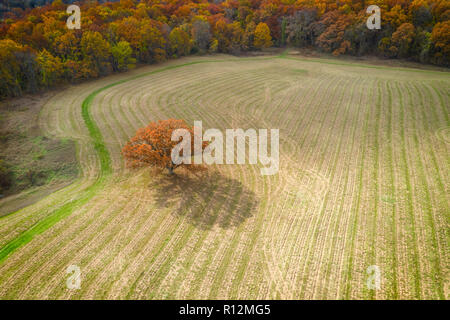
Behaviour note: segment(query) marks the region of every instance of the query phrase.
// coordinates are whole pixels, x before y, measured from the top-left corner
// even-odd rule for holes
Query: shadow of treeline
[[[158,174],[150,187],[155,191],[155,200],[158,207],[163,208],[173,208],[172,214],[181,217],[186,217],[189,222],[197,227],[204,229],[209,229],[216,225],[222,228],[227,228],[236,227],[252,216],[257,207],[259,202],[255,193],[244,185],[238,180],[226,177],[217,172],[208,172],[195,175],[187,172],[179,171],[175,175],[170,176],[164,173]]]

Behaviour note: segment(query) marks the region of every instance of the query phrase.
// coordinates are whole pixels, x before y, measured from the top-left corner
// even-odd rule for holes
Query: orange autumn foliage
[[[157,122],[151,122],[147,127],[139,129],[136,134],[123,148],[122,153],[125,158],[127,166],[133,168],[146,166],[167,169],[171,175],[176,168],[184,167],[190,171],[195,172],[207,169],[203,166],[194,164],[174,164],[171,157],[172,149],[181,141],[172,141],[172,133],[177,129],[185,129],[191,134],[191,154],[194,155],[194,128],[188,126],[184,120],[170,119],[166,120],[160,120]],[[207,142],[202,142],[202,151],[207,147]]]
[[[345,0],[238,0],[217,1],[213,0],[77,1],[81,11],[81,29],[69,30],[65,24],[69,16],[66,11],[68,3],[64,4],[61,0],[28,1],[7,1],[11,11],[0,4],[0,99],[31,93],[62,83],[70,83],[128,70],[139,64],[158,63],[172,58],[199,53],[227,53],[238,55],[242,52],[271,46],[309,48],[336,55],[378,55],[383,57],[408,59],[419,62],[450,66],[449,32],[450,0],[375,0],[367,1]],[[366,11],[369,5],[378,5],[381,11],[381,30],[369,30],[366,25],[369,15]]]

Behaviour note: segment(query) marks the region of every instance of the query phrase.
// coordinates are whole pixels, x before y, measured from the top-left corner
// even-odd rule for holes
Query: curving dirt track
[[[449,73],[344,64],[294,59],[283,56],[266,58],[234,58],[227,56],[188,58],[145,68],[72,87],[59,93],[47,103],[40,117],[40,124],[48,135],[76,140],[81,177],[77,182],[24,209],[0,219],[0,299],[141,299],[188,298],[207,299],[449,299],[449,187],[450,177],[449,146],[446,133],[449,126]],[[189,123],[202,119],[204,128],[280,128],[280,172],[273,176],[260,176],[259,166],[214,166],[203,176],[195,177],[182,171],[173,179],[154,170],[126,170],[119,150],[137,129],[151,121],[168,118],[184,119]],[[78,265],[82,273],[80,290],[67,290],[68,265]],[[366,269],[372,265],[380,266],[381,290],[368,290]]]

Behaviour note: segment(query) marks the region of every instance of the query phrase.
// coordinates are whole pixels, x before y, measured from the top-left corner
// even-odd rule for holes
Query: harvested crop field
[[[236,58],[218,55],[204,58],[194,57],[140,69],[75,86],[56,94],[45,106],[39,118],[41,129],[50,137],[75,140],[81,174],[76,182],[17,212],[0,218],[0,299],[374,299],[449,299],[449,231],[450,159],[449,155],[450,73],[443,72],[343,63],[330,60],[304,60],[290,57]],[[210,167],[206,173],[199,177],[180,170],[175,177],[150,169],[132,170],[125,168],[120,149],[137,130],[152,121],[170,118],[185,119],[189,124],[201,119],[204,128],[280,128],[280,170],[275,176],[262,176],[256,165],[222,165]],[[80,290],[67,290],[67,267],[79,265],[82,280]],[[381,278],[379,291],[368,288],[368,266],[379,266]]]

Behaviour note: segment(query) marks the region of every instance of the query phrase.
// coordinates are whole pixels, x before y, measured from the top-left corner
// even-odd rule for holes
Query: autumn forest
[[[224,1],[188,0],[145,0],[137,1],[129,0],[101,3],[94,1],[84,1],[77,3],[81,9],[81,29],[69,30],[65,24],[70,14],[65,12],[68,5],[56,0],[49,4],[31,9],[15,8],[5,14],[0,24],[0,97],[20,96],[24,93],[31,93],[62,83],[72,83],[130,69],[137,64],[151,64],[186,55],[219,52],[237,55],[246,51],[252,51],[274,46],[283,47],[313,48],[319,51],[336,55],[375,55],[387,58],[398,58],[445,66],[450,65],[450,3],[445,0],[380,0],[366,1],[344,0],[339,1],[325,0],[228,0]],[[381,7],[382,23],[380,30],[369,30],[366,26],[367,15],[366,7],[372,3]]]

